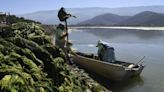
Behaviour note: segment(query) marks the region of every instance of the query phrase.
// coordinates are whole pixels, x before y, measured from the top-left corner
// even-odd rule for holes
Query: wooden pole
[[[65,20],[66,32],[67,35],[68,33],[67,37],[66,46],[67,47],[69,39],[68,29],[67,20]]]
[[[65,20],[66,32],[67,36],[66,47],[66,52],[65,50],[67,61],[68,59],[68,63],[71,64],[71,61],[68,54],[69,53],[69,49],[68,44],[69,38],[68,29],[67,20]]]

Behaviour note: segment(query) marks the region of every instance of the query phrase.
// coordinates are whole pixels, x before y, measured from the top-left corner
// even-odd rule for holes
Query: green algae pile
[[[87,75],[84,71],[77,68],[71,66],[66,63],[66,58],[64,52],[59,48],[53,45],[50,36],[46,35],[44,32],[44,28],[39,24],[22,22],[18,22],[6,27],[1,28],[0,31],[0,91],[3,92],[102,92],[107,91],[102,86],[97,83]]]

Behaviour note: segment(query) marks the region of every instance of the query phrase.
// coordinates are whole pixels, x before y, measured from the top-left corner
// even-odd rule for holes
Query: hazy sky
[[[142,6],[159,5],[164,5],[164,0],[0,0],[0,11],[10,12],[16,14],[20,14],[32,12],[43,10],[53,10],[58,9],[62,6],[64,6],[66,8],[75,8],[92,7],[106,7],[113,8],[120,7],[137,6]]]

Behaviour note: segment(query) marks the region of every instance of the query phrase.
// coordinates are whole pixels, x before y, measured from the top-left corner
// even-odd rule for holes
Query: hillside
[[[76,25],[113,25],[125,20],[129,18],[129,16],[120,16],[115,14],[107,13],[105,14],[103,14],[95,17],[86,21],[81,22]]]
[[[14,23],[5,27],[0,27],[0,92],[68,92],[66,91],[75,92],[79,91],[82,92],[86,92],[84,91],[93,92],[102,92],[107,91],[107,90],[87,75],[84,71],[84,70],[79,69],[75,66],[73,67],[66,63],[66,57],[63,51],[59,48],[54,45],[50,36],[44,33],[45,29],[43,28],[41,24],[38,24],[30,22],[16,22]]]
[[[18,17],[14,15],[9,15],[4,14],[0,15],[0,23],[11,24],[19,22],[24,22],[33,23],[31,22],[41,24],[40,22],[37,22],[33,20],[22,18],[24,17]]]
[[[142,12],[134,16],[130,17],[130,18],[119,23],[116,25],[131,25],[129,26],[133,25],[136,25],[141,26],[139,25],[144,26],[160,26],[164,25],[164,14],[152,12],[150,11],[144,11],[146,12]]]
[[[68,8],[65,9],[73,15],[77,16],[77,18],[76,19],[72,18],[68,20],[69,24],[76,24],[81,22],[84,21],[88,20],[94,17],[102,14],[109,13],[115,14],[123,16],[131,16],[139,13],[145,11],[150,11],[160,13],[164,13],[164,6],[140,6],[136,7],[129,7],[113,8],[102,8],[98,7],[86,8],[76,8],[72,9]],[[34,20],[39,21],[45,24],[58,24],[59,22],[59,21],[56,15],[57,15],[57,13],[59,9],[58,10],[54,10],[40,11],[32,13],[30,13],[19,15],[20,16],[25,17],[25,18]]]

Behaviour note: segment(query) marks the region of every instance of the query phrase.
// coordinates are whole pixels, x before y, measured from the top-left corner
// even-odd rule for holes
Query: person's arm
[[[59,38],[61,39],[66,38],[64,37],[68,36],[68,33],[67,33],[63,35]]]

